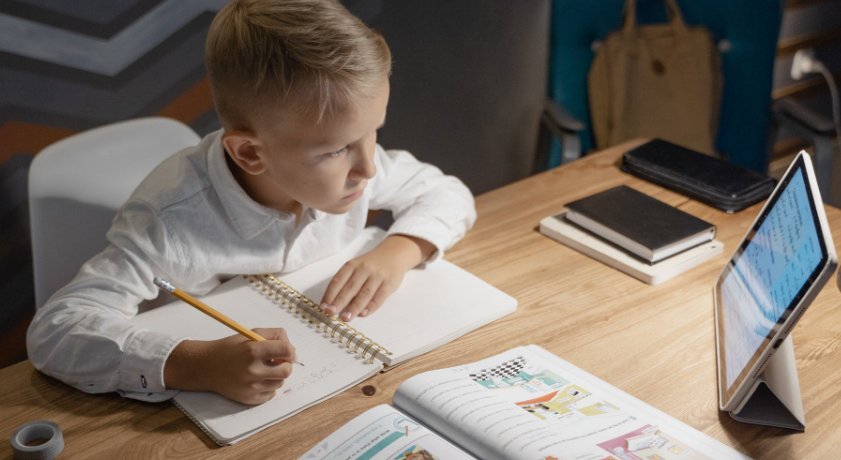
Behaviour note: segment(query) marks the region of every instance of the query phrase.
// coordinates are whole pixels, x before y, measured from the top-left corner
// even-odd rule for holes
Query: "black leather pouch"
[[[730,213],[739,211],[768,197],[774,189],[776,180],[758,173],[668,142],[660,139],[656,139],[625,153],[621,165],[622,170],[646,180],[685,195],[693,199]]]

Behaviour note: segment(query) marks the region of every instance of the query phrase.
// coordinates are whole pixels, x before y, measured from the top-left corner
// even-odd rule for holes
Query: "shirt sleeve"
[[[469,189],[457,177],[446,175],[435,166],[421,162],[408,152],[400,150],[385,150],[376,145],[375,164],[378,170],[377,176],[369,183],[372,187],[369,204],[369,209],[386,209],[392,211],[395,222],[389,229],[388,234],[402,234],[423,239],[434,245],[437,250],[427,262],[431,262],[441,257],[444,251],[450,248],[465,235],[475,222],[476,218],[474,199]]]
[[[36,313],[27,333],[27,348],[30,361],[39,370],[85,392],[94,393],[118,391],[125,396],[148,401],[159,401],[171,398],[178,391],[166,390],[163,377],[164,364],[172,349],[185,338],[157,333],[128,324],[128,320],[137,314],[140,301],[157,298],[158,290],[153,283],[154,276],[177,280],[180,262],[177,243],[163,222],[149,206],[140,201],[129,201],[118,213],[107,236],[111,244],[102,252],[83,265],[74,280],[56,293]]]

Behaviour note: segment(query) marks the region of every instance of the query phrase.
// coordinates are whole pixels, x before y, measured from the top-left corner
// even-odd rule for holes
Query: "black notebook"
[[[711,241],[715,235],[715,226],[707,222],[626,186],[619,186],[567,204],[568,211],[566,215],[567,220],[644,259],[652,264],[700,244]]]

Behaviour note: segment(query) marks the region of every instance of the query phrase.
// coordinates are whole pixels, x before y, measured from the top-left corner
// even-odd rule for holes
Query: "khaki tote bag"
[[[701,27],[687,28],[675,0],[664,0],[669,16],[669,23],[638,27],[636,23],[636,0],[626,0],[622,29],[610,34],[596,52],[588,77],[588,93],[592,124],[597,146],[601,149],[635,138],[660,138],[708,154],[714,154],[714,144],[721,96],[722,78],[719,54],[708,31]]]

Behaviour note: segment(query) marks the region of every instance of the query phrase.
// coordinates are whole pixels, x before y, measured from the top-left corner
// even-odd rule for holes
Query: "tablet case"
[[[740,422],[785,428],[801,431],[805,431],[805,418],[795,359],[792,336],[789,335],[771,358],[753,388],[746,394],[737,408],[729,412],[732,418]]]
[[[655,139],[625,153],[621,165],[622,170],[716,208],[733,213],[768,198],[776,184],[775,180],[761,174],[671,143],[660,139]]]

